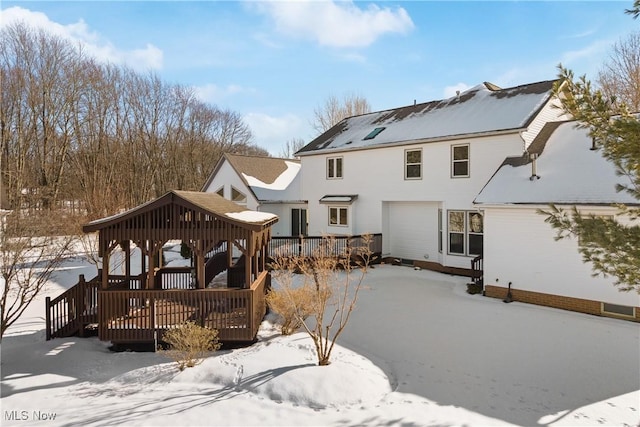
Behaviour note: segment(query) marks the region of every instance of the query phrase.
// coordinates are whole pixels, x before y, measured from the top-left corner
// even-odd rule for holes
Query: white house
[[[403,262],[443,271],[456,271],[470,268],[470,260],[483,252],[484,232],[482,210],[472,202],[506,157],[521,155],[547,121],[557,120],[562,111],[552,106],[558,102],[551,94],[555,81],[545,81],[504,89],[485,82],[451,98],[366,114],[345,119],[298,151],[304,173],[302,177],[302,195],[308,201],[309,235],[383,233],[383,255],[400,258]]]
[[[301,197],[300,169],[301,165],[298,160],[231,154],[224,154],[218,162],[209,178],[202,188],[203,192],[214,192],[241,205],[246,205],[248,209],[266,212],[278,215],[280,221],[272,227],[272,236],[298,236],[307,234],[307,203]]]
[[[640,320],[640,296],[635,292],[619,292],[612,277],[594,277],[591,264],[583,262],[576,238],[571,238],[555,241],[556,232],[545,220],[546,216],[538,213],[538,209],[549,210],[550,203],[565,209],[576,206],[580,213],[611,216],[616,216],[617,210],[612,204],[621,203],[635,206],[639,202],[626,192],[616,192],[616,183],[624,184],[624,178],[616,175],[614,165],[604,159],[598,150],[592,150],[592,141],[586,129],[577,129],[574,122],[547,123],[529,149],[526,156],[506,159],[491,179],[475,199],[475,206],[484,212],[484,282],[486,295],[501,298],[506,296],[509,282],[512,282],[512,295],[515,300],[569,309],[586,313],[623,316]]]

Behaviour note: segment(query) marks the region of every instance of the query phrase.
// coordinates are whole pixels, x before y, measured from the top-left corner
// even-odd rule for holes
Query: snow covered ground
[[[46,425],[50,426],[173,425],[367,425],[384,426],[479,425],[596,425],[637,426],[640,422],[640,331],[639,324],[516,303],[508,303],[465,293],[465,278],[383,264],[370,271],[355,314],[326,368],[316,366],[311,342],[303,333],[281,338],[270,320],[263,323],[257,344],[247,348],[219,351],[198,366],[178,373],[174,363],[157,353],[109,352],[108,345],[93,338],[44,339],[44,297],[11,329],[2,342],[1,425],[6,426]],[[52,280],[47,294],[56,295],[77,281],[77,274],[93,277],[95,270],[78,258],[68,261]]]

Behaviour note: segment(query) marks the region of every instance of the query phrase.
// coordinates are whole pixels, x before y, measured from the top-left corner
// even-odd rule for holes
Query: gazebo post
[[[148,253],[147,249],[146,248],[146,242],[140,241],[138,242],[141,253],[141,273],[140,277],[141,277],[140,289],[147,289],[147,275],[144,273],[148,270],[146,270],[146,264],[145,259]]]
[[[206,280],[205,276],[204,249],[204,241],[200,238],[196,243],[196,264],[197,286],[198,289],[204,289],[206,286],[205,280]]]
[[[125,280],[130,289],[131,271],[131,259],[130,240],[123,241],[119,244],[124,251],[125,255]]]
[[[102,257],[102,269],[101,273],[102,273],[101,281],[102,289],[105,290],[108,288],[109,265],[110,263],[110,252],[106,250],[105,250]]]
[[[147,285],[147,289],[155,289],[155,256],[156,254],[155,245],[152,241],[148,241],[149,246],[148,257]]]
[[[254,257],[255,256],[254,251],[253,233],[249,231],[246,240],[246,244],[247,244],[245,248],[246,252],[245,273],[245,279],[244,288],[250,288],[252,281],[252,263],[255,262]]]

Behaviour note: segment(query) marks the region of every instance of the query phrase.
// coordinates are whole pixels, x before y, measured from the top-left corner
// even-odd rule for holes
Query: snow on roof
[[[249,175],[242,173],[248,185],[252,187],[269,189],[274,190],[285,190],[297,175],[301,167],[300,163],[296,163],[289,161],[285,161],[287,169],[282,173],[271,183],[265,183],[259,179]]]
[[[351,203],[358,198],[358,195],[325,195],[318,201],[321,203]]]
[[[561,204],[596,205],[621,203],[638,205],[638,201],[625,191],[616,192],[616,184],[625,184],[625,178],[617,175],[614,165],[602,157],[600,150],[591,150],[592,142],[587,129],[577,129],[575,121],[561,123],[548,123],[545,128],[556,128],[543,143],[543,149],[536,161],[536,173],[540,178],[532,178],[532,161],[519,162],[514,158],[507,159],[474,200],[475,204]]]
[[[233,169],[244,182],[258,201],[265,202],[280,202],[291,200],[301,200],[300,175],[300,160],[258,156],[251,156],[226,153],[221,159],[203,188],[208,188],[223,162],[228,162]]]
[[[317,138],[298,152],[299,155],[312,154],[318,151],[352,149],[370,147],[399,142],[441,138],[521,129],[527,126],[537,113],[551,97],[554,80],[501,89],[489,83],[478,85],[456,96],[446,99],[347,118]],[[375,128],[385,128],[372,137]]]
[[[256,223],[260,223],[268,221],[278,217],[277,215],[265,212],[254,211],[248,210],[240,212],[234,212],[226,213],[225,216],[237,220],[245,222]]]

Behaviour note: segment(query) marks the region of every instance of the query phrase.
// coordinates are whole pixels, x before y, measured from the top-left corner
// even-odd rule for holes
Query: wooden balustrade
[[[97,277],[89,281],[85,281],[84,275],[80,275],[78,283],[54,299],[47,297],[45,301],[46,331],[46,339],[50,340],[51,338],[67,336],[78,333],[82,336],[84,332],[84,327],[89,324],[98,322],[98,316],[97,312],[98,302],[98,291],[100,283]]]
[[[155,277],[155,284],[157,288],[165,290],[174,289],[195,289],[195,278],[191,267],[163,267],[156,272]]]
[[[483,256],[479,255],[471,260],[471,276],[474,284],[482,286],[483,284]]]
[[[281,236],[272,236],[268,246],[270,256],[305,256],[310,257],[317,253],[320,248],[328,255],[339,255],[344,253],[347,248],[358,248],[366,246],[366,235],[356,235],[352,236],[333,236],[329,239],[323,236],[279,237]],[[382,233],[370,234],[369,248],[372,254],[379,256],[382,252]]]
[[[133,290],[108,290],[99,292],[99,339],[120,343],[135,342],[159,342],[164,331],[182,324],[187,321],[193,321],[200,325],[219,330],[220,341],[253,341],[266,310],[265,293],[269,272],[263,271],[249,289],[207,289]]]

